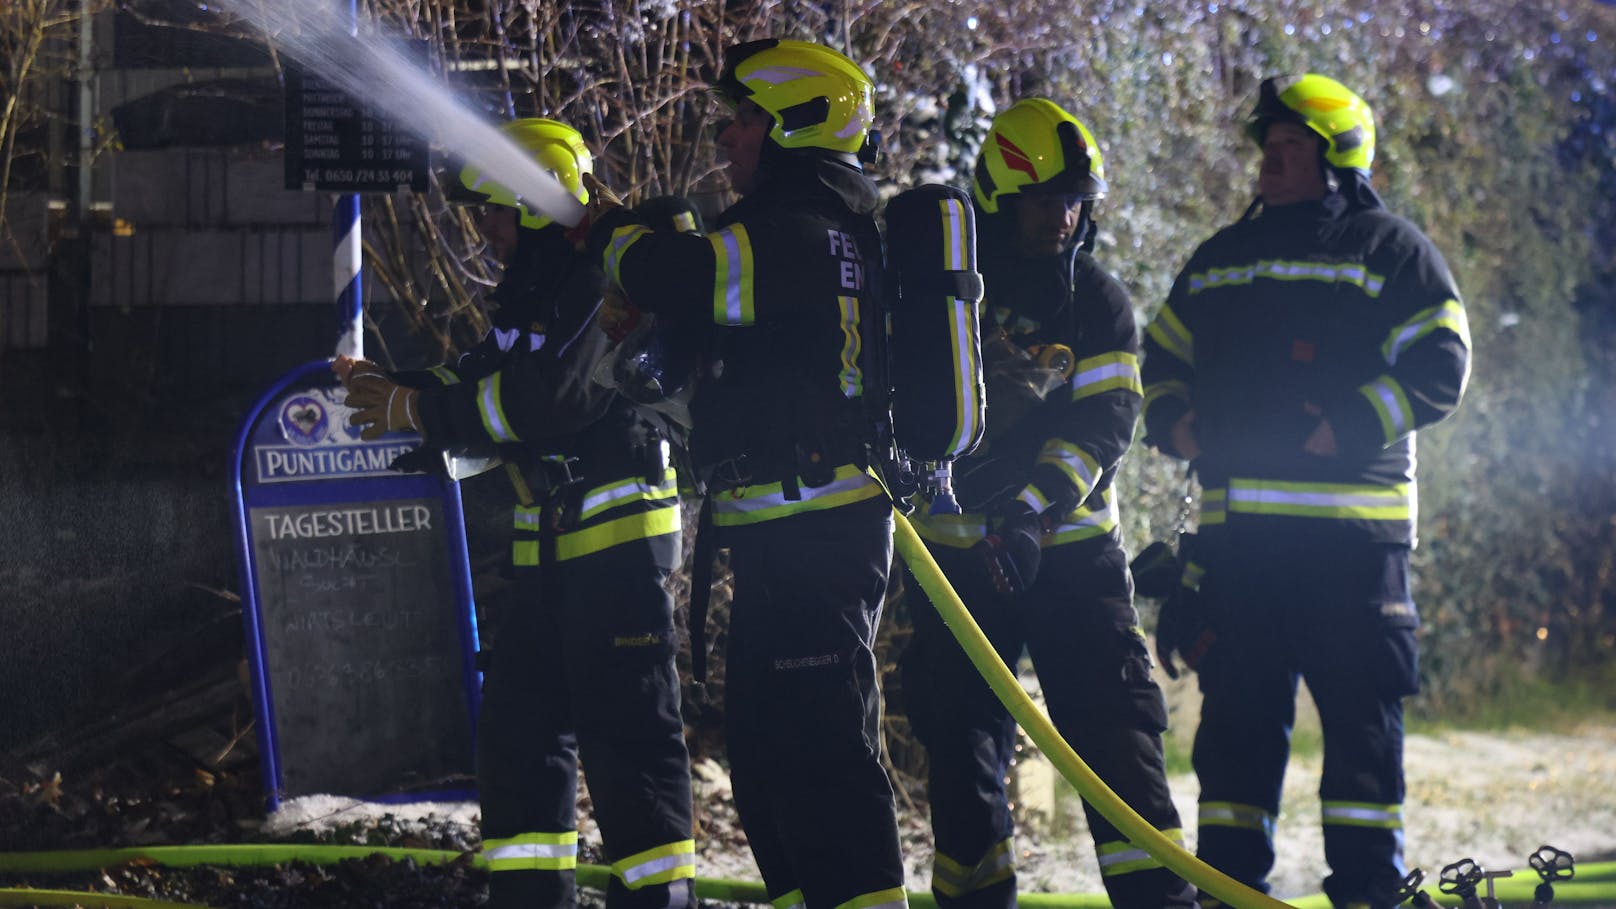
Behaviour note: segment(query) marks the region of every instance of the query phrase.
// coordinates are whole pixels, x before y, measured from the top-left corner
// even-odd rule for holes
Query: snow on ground
[[[1444,865],[1469,856],[1488,869],[1524,869],[1526,856],[1545,842],[1583,857],[1616,853],[1616,725],[1589,725],[1565,733],[1449,731],[1409,736],[1405,762],[1409,791],[1405,811],[1408,862],[1434,877]],[[1022,889],[1027,892],[1099,893],[1102,889],[1081,812],[1058,797],[1049,811],[1028,815],[1017,838]],[[1317,791],[1321,762],[1318,755],[1293,756],[1285,787],[1285,807],[1278,826],[1279,858],[1272,880],[1276,897],[1289,898],[1318,892],[1324,871]],[[371,804],[325,796],[290,799],[265,822],[264,833],[283,835],[295,829],[333,829],[390,816],[395,828],[463,826],[467,843],[475,843],[477,809],[474,803]],[[694,773],[698,820],[698,873],[704,877],[757,880],[758,876],[735,819],[727,775],[716,761],[699,762]],[[932,849],[925,818],[905,809],[901,818],[910,890],[927,890]],[[1192,773],[1170,779],[1193,850],[1196,783]],[[579,826],[586,861],[598,861],[598,833],[586,815]],[[1024,770],[1018,789],[1025,794],[1042,785],[1035,771]]]
[[[1582,858],[1616,851],[1616,726],[1587,726],[1568,734],[1449,732],[1409,736],[1404,753],[1408,795],[1405,805],[1406,855],[1409,868],[1420,867],[1432,881],[1443,866],[1468,856],[1487,869],[1526,871],[1526,857],[1543,844],[1553,845]],[[1322,766],[1320,755],[1293,757],[1287,775],[1282,813],[1277,829],[1278,857],[1271,880],[1275,897],[1290,898],[1319,892],[1325,872],[1317,790]],[[1079,835],[1032,837],[1026,829],[1017,838],[1024,891],[1100,892],[1101,884],[1080,813],[1074,820]],[[1193,852],[1197,786],[1193,773],[1169,779],[1185,826],[1186,844]]]

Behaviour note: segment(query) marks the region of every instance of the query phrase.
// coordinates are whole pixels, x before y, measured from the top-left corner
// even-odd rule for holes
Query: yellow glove
[[[365,440],[373,440],[390,431],[407,431],[420,432],[418,390],[401,386],[391,380],[387,373],[371,362],[338,355],[331,368],[348,391],[346,405],[355,411],[349,418],[350,425],[365,426],[359,437]]]

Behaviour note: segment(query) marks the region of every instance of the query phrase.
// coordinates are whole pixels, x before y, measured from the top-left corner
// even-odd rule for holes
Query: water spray
[[[479,114],[463,105],[440,79],[406,58],[394,37],[383,34],[372,21],[355,36],[332,0],[221,0],[217,8],[260,29],[270,43],[351,96],[415,134],[479,168],[486,175],[511,189],[527,208],[570,228],[583,218],[584,207],[559,181]]]

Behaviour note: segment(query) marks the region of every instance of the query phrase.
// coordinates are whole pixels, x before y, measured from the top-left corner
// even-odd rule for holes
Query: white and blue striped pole
[[[364,359],[363,269],[362,234],[360,196],[356,193],[338,195],[333,213],[332,234],[334,246],[333,271],[334,290],[343,327],[337,343],[336,354],[358,359]],[[346,0],[349,34],[357,36],[358,17],[357,0]]]
[[[335,353],[357,359],[363,359],[364,320],[362,295],[363,283],[360,201],[359,194],[349,193],[338,196],[333,213],[332,235],[334,244],[333,279],[342,327]]]

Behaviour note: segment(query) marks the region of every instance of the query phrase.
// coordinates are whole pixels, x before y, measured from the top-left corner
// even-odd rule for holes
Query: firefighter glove
[[[340,356],[333,362],[333,370],[348,391],[346,405],[354,411],[347,420],[352,425],[365,427],[360,434],[361,439],[373,440],[390,431],[404,431],[419,432],[421,424],[418,405],[419,391],[399,385],[387,373],[371,362]]]
[[[588,200],[585,204],[585,214],[578,224],[568,230],[567,235],[577,249],[581,250],[585,247],[591,227],[610,211],[622,207],[622,200],[591,173],[581,173],[581,181],[588,194]]]
[[[1156,655],[1167,675],[1176,681],[1181,671],[1175,660],[1175,653],[1190,671],[1196,670],[1216,640],[1217,634],[1207,616],[1206,605],[1198,587],[1180,583],[1164,600],[1158,618],[1156,630]]]
[[[998,520],[996,528],[990,525],[990,533],[978,547],[982,550],[989,579],[998,592],[1006,594],[1020,593],[1030,589],[1035,583],[1041,560],[1041,540],[1044,528],[1041,516],[1023,503],[1016,502],[1007,516]]]
[[[641,311],[630,302],[620,288],[615,285],[610,285],[606,288],[597,318],[597,325],[616,343],[620,343],[638,326],[642,316]]]

